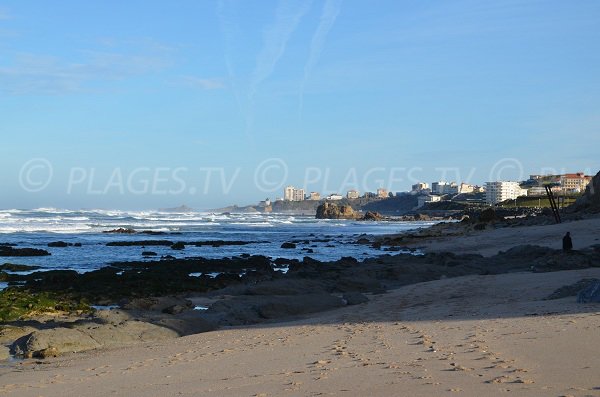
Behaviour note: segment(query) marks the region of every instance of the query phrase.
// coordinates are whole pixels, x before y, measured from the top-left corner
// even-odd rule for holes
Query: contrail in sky
[[[257,57],[256,64],[249,87],[248,97],[251,103],[261,83],[269,77],[273,71],[278,61],[285,51],[288,40],[296,29],[301,19],[310,8],[312,1],[299,0],[282,0],[277,7],[275,19],[274,23],[268,27],[264,32],[263,39],[263,47]]]
[[[231,9],[232,9],[231,1],[225,0],[219,0],[217,6],[217,15],[221,32],[223,37],[225,61],[228,74],[229,81],[234,93],[238,107],[242,112],[242,105],[236,81],[236,76],[231,55],[233,51],[233,45],[235,38],[239,33],[239,28],[232,15]]]
[[[318,60],[323,50],[326,38],[329,32],[332,28],[341,10],[342,0],[326,0],[322,12],[320,19],[320,22],[311,41],[309,57],[304,68],[304,76],[300,87],[299,110],[299,117],[301,120],[303,108],[303,98],[306,84],[312,71]]]

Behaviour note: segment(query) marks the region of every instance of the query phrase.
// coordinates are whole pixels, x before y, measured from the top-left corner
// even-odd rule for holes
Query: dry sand
[[[600,304],[576,304],[574,297],[550,301],[541,300],[557,288],[585,277],[600,277],[600,268],[540,274],[527,273],[454,278],[407,286],[385,294],[372,296],[371,302],[285,323],[226,329],[153,344],[137,345],[121,349],[68,356],[43,362],[28,361],[0,368],[0,395],[21,396],[305,396],[327,395],[348,396],[422,396],[441,395],[464,396],[600,396]]]
[[[477,253],[487,256],[496,255],[500,250],[505,251],[515,246],[527,244],[536,245],[557,249],[562,249],[562,238],[566,232],[571,232],[574,249],[583,249],[596,244],[600,244],[600,217],[582,220],[548,225],[520,227],[510,227],[474,232],[468,235],[459,237],[443,237],[410,244],[407,246],[421,249],[425,252],[453,252],[458,254],[471,253]]]

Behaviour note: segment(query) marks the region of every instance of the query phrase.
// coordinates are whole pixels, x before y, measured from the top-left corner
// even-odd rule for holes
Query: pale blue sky
[[[518,159],[525,175],[549,169],[596,172],[600,167],[600,1],[359,1],[355,0],[201,1],[0,1],[0,208],[62,207],[73,208],[152,208],[186,204],[199,209],[281,196],[281,191],[267,192],[256,181],[256,167],[267,159],[283,159],[288,167],[286,180],[282,170],[267,169],[268,182],[303,186],[308,168],[321,167],[322,178],[305,187],[325,193],[352,188],[375,190],[381,183],[395,191],[406,190],[415,179],[429,182],[442,178],[444,168],[456,169],[446,179],[482,183],[488,180],[495,164],[504,158]],[[32,193],[21,181],[42,183],[45,170],[23,171],[23,166],[31,159],[43,159],[52,165],[52,178],[46,188]],[[516,178],[520,171],[509,161],[498,166],[504,179]],[[228,189],[223,190],[219,172],[207,181],[206,167],[222,167]],[[141,195],[146,181],[157,184],[155,189]]]

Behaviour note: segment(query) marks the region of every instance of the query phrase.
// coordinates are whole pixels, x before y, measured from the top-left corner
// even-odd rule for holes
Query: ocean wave
[[[231,222],[230,225],[237,225],[253,227],[271,227],[276,226],[269,222]]]
[[[21,224],[12,226],[0,225],[0,234],[19,233],[66,233],[64,234],[73,233],[83,233],[87,232],[92,231],[92,227],[85,225],[25,225]]]

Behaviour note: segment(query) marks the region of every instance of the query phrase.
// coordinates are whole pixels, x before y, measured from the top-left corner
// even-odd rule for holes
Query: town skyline
[[[514,199],[523,196],[546,196],[545,185],[549,185],[552,191],[559,194],[582,194],[591,181],[594,175],[586,175],[585,171],[575,173],[551,174],[530,174],[527,180],[517,181],[499,180],[486,182],[480,186],[462,182],[458,185],[455,181],[449,182],[440,180],[431,183],[421,182],[413,184],[410,191],[401,191],[393,192],[381,187],[374,192],[365,192],[361,195],[360,191],[355,189],[348,190],[345,195],[340,192],[331,192],[322,196],[320,192],[314,191],[307,192],[305,188],[297,188],[292,185],[285,186],[282,197],[276,197],[274,201],[338,201],[345,198],[351,200],[362,198],[375,198],[382,199],[409,194],[417,194],[423,196],[419,201],[418,208],[427,203],[440,201],[442,196],[468,194],[485,194],[485,203],[491,205],[507,200]],[[268,198],[259,204],[269,206],[271,200]]]

